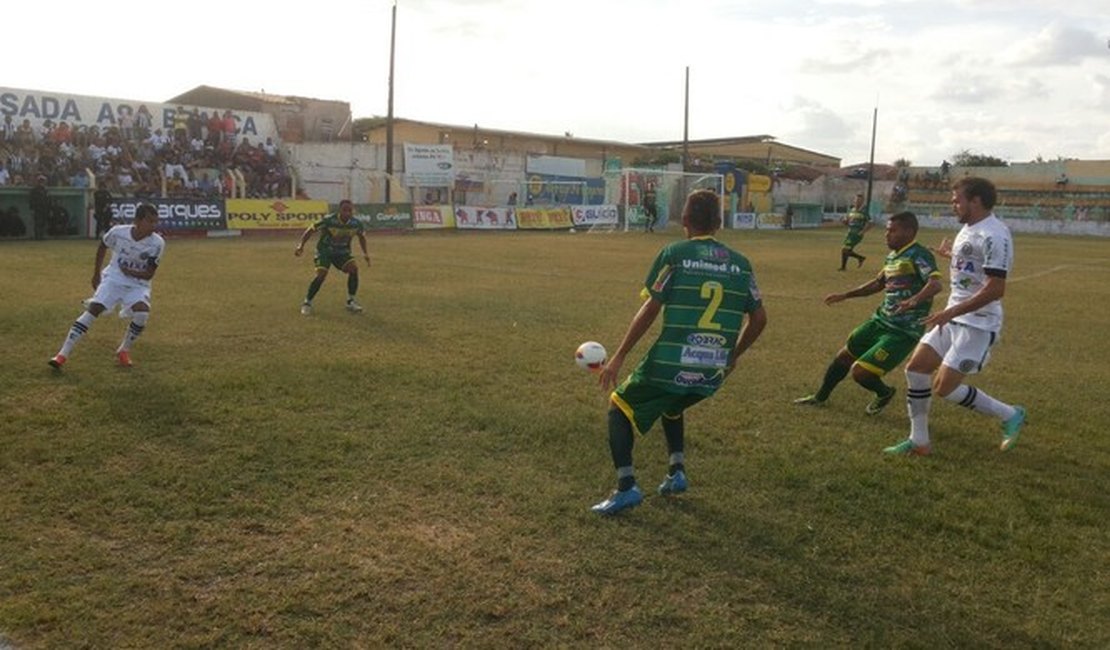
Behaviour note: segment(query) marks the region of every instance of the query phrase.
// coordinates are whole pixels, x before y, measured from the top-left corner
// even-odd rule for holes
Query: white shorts
[[[943,365],[958,371],[964,375],[974,374],[982,370],[989,360],[991,349],[998,339],[997,332],[978,329],[957,323],[950,322],[941,327],[933,327],[920,339],[920,343],[933,348],[943,359]]]
[[[131,307],[139,302],[151,305],[151,291],[149,286],[144,286],[131,283],[122,283],[104,280],[100,284],[92,297],[87,302],[102,304],[109,313],[114,310],[116,306],[120,306],[120,318],[127,318],[131,316]]]

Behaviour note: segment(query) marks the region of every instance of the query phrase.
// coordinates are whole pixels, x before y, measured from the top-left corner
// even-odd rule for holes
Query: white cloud
[[[1035,36],[1017,43],[1011,56],[1014,63],[1021,65],[1050,66],[1077,63],[1086,58],[1106,55],[1106,42],[1105,38],[1088,29],[1053,22],[1044,28]]]

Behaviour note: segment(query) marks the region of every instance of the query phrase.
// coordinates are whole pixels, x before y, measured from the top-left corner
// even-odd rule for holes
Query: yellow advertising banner
[[[414,226],[417,229],[455,228],[455,216],[451,205],[414,205],[412,210]]]
[[[770,176],[752,174],[748,176],[748,190],[751,192],[765,192],[770,190],[772,180]]]
[[[311,200],[257,199],[228,199],[226,203],[227,219],[227,228],[235,230],[280,229],[304,229],[323,218],[330,211],[327,201]]]
[[[570,207],[558,207],[554,208],[517,208],[517,229],[551,229],[572,228],[573,222]]]

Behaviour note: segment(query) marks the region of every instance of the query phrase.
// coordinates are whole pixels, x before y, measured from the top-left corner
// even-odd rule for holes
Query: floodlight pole
[[[867,214],[870,219],[871,216],[869,210],[871,204],[874,175],[874,164],[876,136],[877,118],[877,105],[873,112],[873,123],[871,143],[868,176],[866,203]]]
[[[391,203],[391,182],[393,171],[394,125],[394,71],[396,24],[397,4],[395,0],[392,7],[391,28],[390,55],[388,89],[388,104],[386,126],[386,173],[384,198],[386,203]]]
[[[682,169],[684,173],[688,170],[688,150],[689,102],[689,66],[686,66],[685,71],[684,117],[683,153],[682,158]]]

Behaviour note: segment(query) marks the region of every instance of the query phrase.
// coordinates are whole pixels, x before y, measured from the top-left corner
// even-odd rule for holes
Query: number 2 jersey
[[[125,274],[122,269],[131,271],[144,272],[159,265],[164,252],[165,241],[158,233],[152,233],[140,240],[135,240],[132,236],[132,225],[125,224],[112,227],[103,236],[102,241],[105,246],[112,251],[112,257],[102,271],[101,281],[150,287],[150,280],[137,278]]]
[[[1010,230],[998,217],[992,213],[975,224],[965,224],[958,233],[951,248],[950,271],[950,292],[947,307],[964,302],[980,290],[990,276],[1005,278],[1013,266],[1013,245]],[[952,321],[978,329],[997,332],[1001,329],[1003,317],[1001,300],[996,300],[975,311],[956,317]]]
[[[730,354],[736,344],[745,315],[757,310],[762,303],[750,263],[744,256],[707,235],[673,243],[663,248],[654,261],[641,294],[644,299],[654,298],[663,304],[662,329],[658,338],[633,373],[633,381],[645,382],[672,393],[711,395],[721,386]]]

